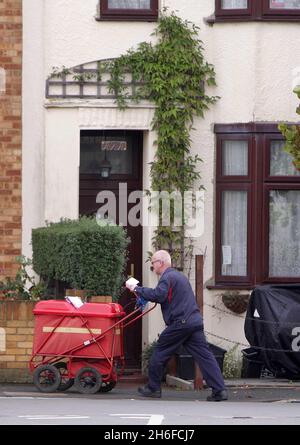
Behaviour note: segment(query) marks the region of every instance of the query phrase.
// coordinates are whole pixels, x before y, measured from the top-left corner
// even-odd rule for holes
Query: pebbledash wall
[[[0,5],[0,280],[6,276],[14,276],[17,268],[15,260],[16,256],[21,254],[21,237],[22,233],[21,222],[22,213],[21,192],[21,149],[22,143],[21,114],[22,56],[22,0],[1,0]]]
[[[155,154],[154,135],[151,131],[151,104],[145,103],[120,113],[113,102],[101,100],[45,100],[45,81],[53,66],[68,67],[101,59],[117,57],[142,41],[150,41],[156,23],[138,22],[100,22],[95,20],[98,0],[52,0],[48,2],[37,0],[23,0],[24,42],[23,99],[23,254],[31,256],[30,240],[32,228],[43,225],[46,219],[54,221],[64,217],[78,217],[79,132],[82,128],[100,129],[119,128],[140,129],[144,131],[144,187],[149,188],[149,165]],[[161,0],[160,7],[166,6],[184,19],[188,19],[200,27],[200,37],[204,43],[206,60],[215,65],[218,86],[210,89],[208,93],[220,96],[220,100],[206,114],[204,120],[196,119],[194,126],[196,130],[191,133],[193,153],[198,153],[204,162],[201,169],[202,183],[205,187],[205,214],[204,233],[195,240],[195,254],[206,254],[204,268],[204,283],[214,278],[215,137],[212,126],[217,123],[296,121],[297,98],[292,92],[292,72],[300,59],[299,23],[265,22],[217,23],[210,27],[203,19],[214,13],[215,0]],[[216,304],[223,308],[217,291],[204,290],[204,314],[206,330],[218,336],[227,337],[234,341],[246,343],[243,331],[244,318],[222,314],[209,306]],[[162,326],[160,311],[157,311],[143,322],[143,344],[155,339]],[[151,246],[151,230],[144,228],[143,236],[144,261]],[[155,285],[155,279],[146,266],[143,275],[143,285]],[[212,336],[211,341],[228,349],[232,347],[232,343],[222,342]],[[195,282],[194,267],[191,274],[191,283]]]
[[[0,382],[31,382],[32,380],[28,365],[32,351],[33,331],[33,309],[36,302],[24,301],[6,301],[0,300]]]

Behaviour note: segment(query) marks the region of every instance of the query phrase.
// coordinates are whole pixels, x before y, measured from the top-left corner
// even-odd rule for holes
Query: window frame
[[[127,9],[123,8],[119,9],[113,9],[108,7],[108,0],[100,0],[100,16],[97,20],[104,21],[158,21],[158,0],[150,0],[150,9]]]
[[[248,9],[222,9],[222,0],[215,0],[215,16],[207,19],[208,24],[209,23],[235,21],[300,21],[300,9],[273,9],[270,7],[269,0],[248,0]]]
[[[270,173],[270,158],[271,146],[271,142],[275,140],[282,141],[284,140],[281,133],[275,133],[269,134],[264,136],[264,142],[265,146],[264,155],[264,175],[263,179],[265,183],[271,182],[274,183],[298,183],[300,179],[300,176],[287,176],[289,175],[283,176],[278,175],[272,176]]]
[[[252,141],[249,141],[249,137],[246,135],[222,134],[217,141],[217,149],[218,153],[217,160],[217,177],[221,179],[219,181],[232,183],[233,182],[240,182],[251,181],[253,176],[253,163],[251,160],[251,156],[253,152],[253,149],[251,149]],[[228,140],[231,141],[235,141],[235,140],[239,141],[243,140],[244,141],[248,141],[248,175],[223,175],[222,171],[223,159],[223,142]]]
[[[278,129],[278,124],[260,124],[250,123],[248,124],[216,124],[214,129],[217,141],[216,147],[217,151],[216,164],[216,209],[215,232],[215,286],[208,286],[212,288],[251,288],[256,285],[266,283],[291,283],[300,282],[298,277],[269,277],[269,190],[300,190],[300,176],[270,176],[270,152],[272,140],[284,141],[284,138]],[[222,248],[221,244],[222,224],[222,191],[227,190],[245,190],[249,190],[248,202],[247,253],[247,277],[222,275]],[[225,140],[248,140],[248,163],[249,161],[248,176],[222,176],[222,147]]]
[[[271,8],[270,5],[269,0],[262,0],[262,15],[266,17],[270,16],[271,17],[275,18],[273,17],[279,18],[284,16],[286,18],[292,19],[296,17],[296,18],[300,19],[300,9],[288,9],[282,8],[284,9]]]
[[[253,3],[251,0],[247,0],[248,4],[248,8],[238,9],[223,9],[222,6],[222,0],[216,0],[215,3],[215,13],[216,17],[221,17],[225,19],[225,18],[229,20],[233,20],[237,19],[237,16],[242,18],[245,17],[252,17],[253,13]]]
[[[230,284],[237,281],[242,284],[248,285],[251,284],[251,256],[252,234],[250,229],[254,224],[248,224],[247,231],[247,272],[245,276],[226,275],[222,275],[222,265],[221,261],[222,257],[222,244],[221,246],[222,230],[221,222],[222,214],[222,195],[224,191],[247,191],[247,209],[248,221],[252,219],[251,203],[253,202],[252,195],[253,191],[250,183],[245,182],[241,183],[235,183],[230,184],[226,183],[219,183],[219,185],[216,196],[216,219],[220,222],[216,226],[216,265],[215,276],[216,282],[223,284]]]

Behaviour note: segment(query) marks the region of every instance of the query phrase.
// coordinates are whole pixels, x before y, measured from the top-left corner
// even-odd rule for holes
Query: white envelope
[[[126,281],[126,285],[131,286],[136,286],[139,282],[138,280],[133,277],[131,277]]]
[[[84,304],[81,299],[80,297],[76,296],[67,296],[65,297],[66,301],[67,301],[72,304],[75,308],[79,308]]]

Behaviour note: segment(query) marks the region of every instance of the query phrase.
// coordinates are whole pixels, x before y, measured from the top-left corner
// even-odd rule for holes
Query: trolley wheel
[[[63,362],[58,362],[53,365],[59,370],[61,377],[61,382],[58,388],[58,391],[65,391],[74,385],[74,378],[69,378],[68,375],[67,367],[67,363]]]
[[[103,382],[99,390],[99,392],[101,392],[105,393],[110,391],[116,386],[116,382],[115,381],[112,381],[108,382]]]
[[[36,387],[42,392],[50,393],[51,392],[55,392],[58,388],[61,382],[61,376],[59,370],[55,366],[51,365],[42,365],[35,369],[33,376],[33,381]]]
[[[100,388],[102,384],[102,377],[96,368],[89,367],[85,367],[80,369],[77,373],[75,377],[75,385],[79,392],[86,394],[93,394],[97,392]]]

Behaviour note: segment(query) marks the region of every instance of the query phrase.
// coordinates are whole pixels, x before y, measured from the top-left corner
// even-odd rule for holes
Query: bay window
[[[300,20],[300,0],[215,0],[215,20],[208,19],[209,22],[226,21],[261,20],[265,21],[270,20],[283,20],[287,21]]]
[[[217,140],[216,195],[215,281],[217,286],[251,287],[263,283],[278,283],[299,282],[300,276],[300,172],[294,167],[291,156],[283,150],[285,142],[276,124],[238,124],[234,125],[215,125]]]

